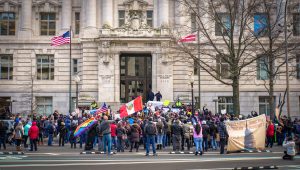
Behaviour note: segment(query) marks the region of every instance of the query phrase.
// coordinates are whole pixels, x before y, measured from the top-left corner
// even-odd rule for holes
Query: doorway
[[[152,61],[151,54],[121,54],[120,57],[120,99],[121,103],[126,103],[132,100],[138,96],[142,96],[143,97],[143,101],[146,101],[147,90],[152,87]]]

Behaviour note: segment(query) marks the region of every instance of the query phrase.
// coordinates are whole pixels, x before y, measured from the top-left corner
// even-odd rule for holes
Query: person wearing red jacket
[[[271,120],[270,120],[268,125],[266,134],[267,138],[267,143],[266,147],[270,146],[271,149],[273,145],[274,135],[274,128],[275,130],[274,125]]]
[[[37,150],[37,142],[39,135],[39,128],[37,127],[37,123],[35,122],[33,122],[31,128],[29,130],[28,135],[30,139],[30,143],[31,147],[30,151],[33,151],[33,145],[36,152]]]
[[[117,126],[114,120],[110,125],[111,129],[111,133],[112,143],[112,148],[113,150],[117,149],[117,137],[116,132]]]

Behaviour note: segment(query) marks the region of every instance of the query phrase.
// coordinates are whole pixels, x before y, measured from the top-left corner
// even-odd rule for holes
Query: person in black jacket
[[[174,123],[171,128],[172,137],[173,141],[172,139],[173,143],[173,151],[179,151],[180,149],[181,144],[182,140],[181,138],[183,133],[183,129],[181,125],[180,124],[179,120],[175,120]]]
[[[0,150],[1,148],[1,143],[3,146],[4,150],[6,150],[6,133],[8,129],[8,128],[3,121],[0,121]]]
[[[65,138],[67,130],[65,126],[65,123],[63,122],[62,121],[59,131],[60,135],[59,133],[59,146],[64,146],[65,140]]]

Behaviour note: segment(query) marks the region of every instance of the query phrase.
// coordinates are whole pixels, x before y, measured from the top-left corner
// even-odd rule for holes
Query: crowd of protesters
[[[248,117],[225,114],[213,114],[205,108],[201,110],[197,110],[192,114],[190,106],[185,106],[177,101],[175,106],[179,112],[173,112],[170,107],[168,111],[156,108],[153,112],[149,107],[145,106],[142,112],[139,112],[122,119],[113,117],[113,114],[103,113],[96,124],[88,131],[82,134],[78,137],[74,137],[74,132],[78,125],[94,115],[85,113],[80,116],[74,115],[73,116],[60,114],[56,111],[51,115],[47,117],[41,116],[35,116],[23,118],[18,115],[12,118],[14,122],[12,129],[8,128],[3,121],[0,120],[0,149],[6,149],[6,140],[12,140],[11,144],[15,145],[17,152],[26,149],[30,151],[37,151],[39,145],[43,145],[45,140],[50,148],[53,144],[53,139],[58,138],[58,147],[64,147],[66,143],[70,143],[71,148],[76,148],[78,143],[81,149],[85,143],[84,150],[97,150],[109,154],[113,151],[120,152],[124,152],[128,150],[130,152],[139,152],[141,145],[149,157],[151,147],[154,156],[157,156],[157,150],[164,150],[169,147],[174,151],[194,151],[195,155],[202,155],[211,150],[219,150],[220,154],[224,154],[228,135],[225,124],[226,121],[243,119],[258,116],[257,113],[251,113]],[[292,121],[288,118],[284,116],[275,124],[269,120],[266,129],[266,147],[273,147],[274,142],[286,148],[284,159],[291,159],[299,151],[300,137],[300,121],[296,119]],[[11,131],[12,137],[7,136],[9,131]],[[92,105],[97,109],[97,105]],[[297,151],[292,149],[296,147]],[[27,144],[30,143],[30,148]]]

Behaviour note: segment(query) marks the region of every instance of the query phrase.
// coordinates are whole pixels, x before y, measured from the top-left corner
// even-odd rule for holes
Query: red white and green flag
[[[142,110],[143,108],[142,97],[140,96],[138,97],[126,104],[122,106],[121,105],[120,112],[120,116],[121,118],[126,117],[134,113]]]

